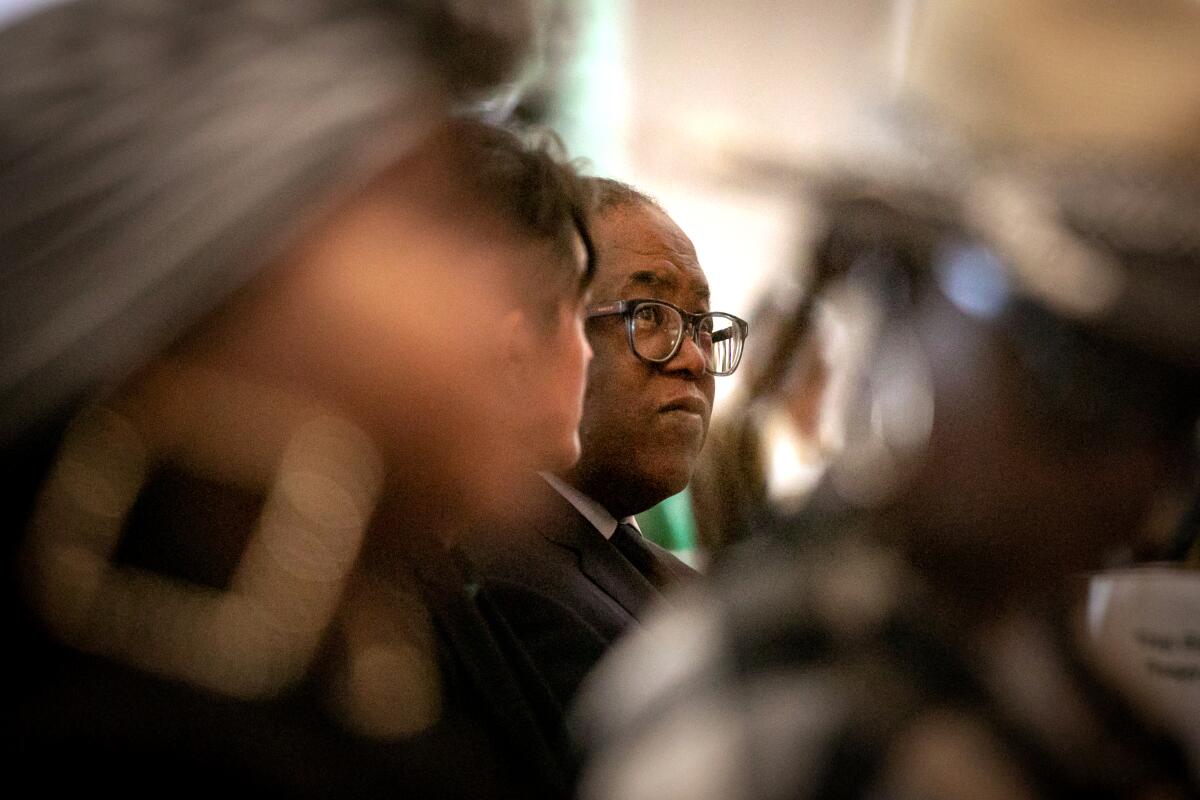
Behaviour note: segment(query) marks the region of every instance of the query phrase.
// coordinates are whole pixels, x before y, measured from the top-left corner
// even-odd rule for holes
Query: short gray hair
[[[653,198],[630,185],[610,178],[590,177],[595,194],[593,213],[599,216],[614,208],[621,207],[644,205],[662,211],[661,205]]]

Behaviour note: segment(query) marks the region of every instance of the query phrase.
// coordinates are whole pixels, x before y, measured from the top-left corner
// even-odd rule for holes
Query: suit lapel
[[[602,591],[634,617],[640,619],[646,606],[659,598],[660,593],[639,571],[632,566],[578,510],[550,486],[543,482],[540,491],[546,493],[542,500],[547,513],[535,523],[540,534],[550,541],[568,548],[576,553],[580,571]]]

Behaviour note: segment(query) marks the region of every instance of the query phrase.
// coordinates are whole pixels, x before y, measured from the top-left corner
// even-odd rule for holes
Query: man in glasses
[[[694,570],[640,534],[634,516],[683,489],[689,483],[707,432],[717,377],[731,374],[737,367],[749,326],[735,316],[709,310],[709,287],[691,241],[655,202],[627,185],[597,178],[597,206],[591,225],[599,260],[588,315],[588,337],[593,350],[580,433],[583,451],[577,464],[568,470],[532,477],[529,494],[521,497],[519,538],[482,537],[473,554],[488,579],[490,591],[560,702],[567,705],[584,677],[608,646],[672,587],[694,575]]]

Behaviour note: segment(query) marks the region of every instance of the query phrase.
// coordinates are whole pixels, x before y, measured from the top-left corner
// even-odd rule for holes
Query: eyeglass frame
[[[627,339],[631,352],[642,361],[656,366],[666,364],[677,356],[685,340],[689,338],[700,348],[700,344],[696,338],[700,330],[700,322],[706,317],[720,316],[732,320],[736,329],[740,332],[743,347],[749,332],[749,322],[727,312],[711,311],[691,313],[667,301],[653,298],[631,298],[600,305],[588,310],[585,319],[589,320],[609,316],[620,315],[624,316]],[[639,305],[652,303],[669,307],[679,314],[683,323],[681,331],[671,351],[665,358],[653,359],[639,353],[634,341],[634,315]],[[705,373],[722,377],[732,375],[740,364],[742,352],[739,348],[737,360],[728,372],[717,372],[709,368],[706,362]]]

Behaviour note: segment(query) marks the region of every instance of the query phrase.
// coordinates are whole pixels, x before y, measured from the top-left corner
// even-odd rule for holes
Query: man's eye
[[[647,327],[656,326],[661,324],[661,310],[654,306],[641,306],[635,312],[635,321],[640,325]]]

